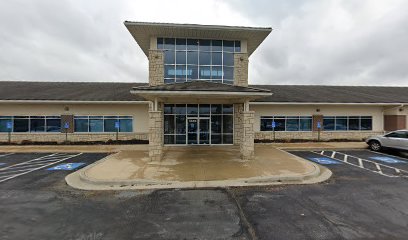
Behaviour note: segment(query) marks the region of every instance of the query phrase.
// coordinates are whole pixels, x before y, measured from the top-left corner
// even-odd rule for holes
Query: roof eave
[[[272,28],[268,27],[260,28],[262,27],[247,27],[233,26],[211,25],[186,24],[164,23],[157,23],[137,22],[125,21],[124,24],[144,53],[148,57],[148,51],[150,48],[150,37],[169,37],[213,39],[217,39],[223,32],[227,33],[221,37],[224,40],[248,40],[247,49],[248,57],[253,53],[272,31]]]

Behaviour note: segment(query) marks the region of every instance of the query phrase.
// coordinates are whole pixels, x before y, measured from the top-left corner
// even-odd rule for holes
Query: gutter
[[[133,94],[154,94],[161,95],[165,94],[166,96],[183,95],[198,95],[196,94],[205,95],[224,95],[229,96],[233,95],[244,96],[271,96],[272,94],[273,93],[265,92],[234,92],[228,91],[230,92],[218,91],[165,91],[145,90],[131,90],[130,92]]]
[[[80,101],[60,100],[0,100],[0,104],[8,104],[12,103],[19,104],[28,104],[26,103],[35,104],[147,104],[151,101]]]
[[[318,102],[250,102],[251,105],[354,105],[381,106],[392,106],[399,105],[396,107],[404,106],[408,104],[408,103],[338,103]]]

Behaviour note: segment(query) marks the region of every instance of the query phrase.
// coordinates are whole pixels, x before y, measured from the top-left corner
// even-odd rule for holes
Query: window
[[[60,116],[4,116],[0,116],[0,132],[9,132],[7,131],[16,132],[60,132],[61,127],[61,123]],[[12,129],[8,129],[7,126],[9,123]]]
[[[323,129],[326,131],[362,131],[360,130],[367,131],[372,130],[372,117],[370,116],[324,116],[323,121]]]
[[[46,119],[46,127],[45,125],[46,132],[61,132],[61,118],[58,116],[47,116]]]
[[[261,120],[260,125],[260,130],[263,131],[274,131],[272,130],[279,131],[311,131],[312,129],[312,117],[310,116],[262,116],[260,120]],[[273,122],[275,123],[275,127],[273,129]]]
[[[408,133],[406,132],[400,131],[396,131],[398,132],[392,132],[386,135],[385,136],[385,137],[398,138],[408,138]]]
[[[187,144],[188,130],[186,128],[188,119],[193,120],[197,119],[200,124],[200,143],[221,144],[233,144],[233,104],[164,104],[164,144]],[[203,125],[204,122],[209,123],[209,125]]]
[[[130,116],[74,116],[74,132],[93,132],[97,133],[102,132],[117,132],[115,131],[124,132],[133,132],[133,118]]]
[[[240,41],[215,40],[171,38],[157,38],[157,48],[164,50],[164,82],[167,83],[182,82],[196,80],[203,80],[233,84],[234,59],[234,53],[241,51]]]
[[[31,117],[30,124],[30,131],[33,132],[45,132],[45,117],[35,116],[37,117]]]
[[[6,127],[8,126],[6,125],[11,124],[12,127],[13,118],[10,116],[0,116],[0,132],[8,132],[13,130]]]
[[[14,118],[14,122],[13,131],[16,132],[29,132],[29,117],[27,116],[15,116]]]

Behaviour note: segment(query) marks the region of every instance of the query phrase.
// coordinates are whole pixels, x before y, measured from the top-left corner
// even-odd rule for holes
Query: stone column
[[[164,54],[163,50],[156,50],[150,49],[148,58],[149,62],[149,85],[151,86],[155,86],[164,84]]]
[[[248,62],[249,64],[248,58],[248,54],[246,53],[235,53],[234,56],[234,85],[248,87]]]
[[[242,114],[244,106],[243,104],[234,104],[234,145],[239,145],[241,142],[242,141],[243,129]]]
[[[159,161],[162,159],[163,151],[163,116],[162,111],[149,111],[149,157],[151,161]]]
[[[244,160],[248,160],[253,159],[254,155],[254,111],[243,111],[242,114],[243,131],[242,136],[243,134],[242,139],[240,145],[241,158]]]

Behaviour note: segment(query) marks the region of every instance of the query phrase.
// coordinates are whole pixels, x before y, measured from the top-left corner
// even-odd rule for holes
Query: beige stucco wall
[[[133,116],[133,131],[139,133],[144,133],[148,132],[148,103],[144,104],[0,104],[0,116],[44,116],[67,115],[98,116]],[[68,107],[68,112],[64,109]]]
[[[134,132],[129,134],[123,133],[119,139],[137,139],[148,140],[149,123],[148,104],[145,104],[0,104],[0,116],[34,116],[71,115],[110,116],[115,115],[132,116]],[[302,105],[262,105],[250,104],[250,111],[255,111],[255,119],[254,123],[255,139],[271,139],[271,132],[260,132],[260,116],[310,116],[315,115],[338,116],[373,116],[373,131],[363,132],[358,131],[342,132],[327,132],[322,135],[322,139],[341,138],[350,138],[357,139],[377,133],[383,132],[383,107],[379,106],[351,106],[347,105],[339,106],[328,105],[324,106]],[[37,141],[44,140],[52,141],[54,138],[62,142],[65,138],[63,134],[49,133],[15,133],[14,139],[23,140],[28,139]],[[71,134],[71,140],[83,141],[90,140],[103,140],[114,139],[114,134],[79,133],[77,134]],[[276,132],[276,138],[302,138],[307,139],[316,138],[316,132]],[[0,141],[6,141],[7,133],[0,133]],[[408,112],[408,108],[405,108],[400,114]],[[396,112],[390,110],[390,114],[396,114]],[[50,138],[43,138],[49,134]],[[67,112],[65,107],[69,107]],[[320,112],[315,111],[320,108]]]
[[[387,115],[407,115],[408,113],[408,108],[407,106],[403,107],[399,106],[388,106],[384,107],[384,114]],[[399,110],[401,109],[402,111]]]
[[[260,116],[310,116],[314,115],[335,116],[373,116],[373,131],[383,131],[383,108],[380,106],[362,106],[346,105],[338,106],[328,105],[324,106],[310,105],[262,105],[250,104],[250,110],[255,112],[255,131],[258,132],[260,131]],[[317,112],[316,109],[320,109],[320,112]]]

